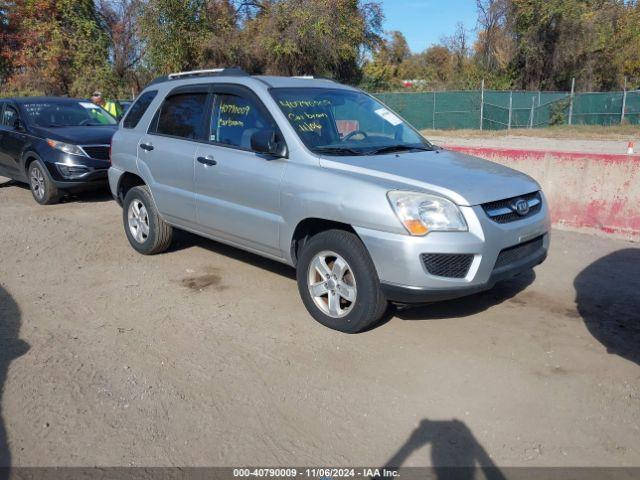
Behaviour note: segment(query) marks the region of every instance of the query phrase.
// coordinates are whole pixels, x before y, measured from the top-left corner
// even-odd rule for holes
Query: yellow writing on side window
[[[221,104],[220,109],[221,113],[236,115],[240,115],[247,116],[252,108],[248,105],[244,106],[240,106],[233,104]]]
[[[224,119],[220,118],[218,122],[218,126],[225,127],[242,127],[244,126],[244,122],[237,120],[229,118]]]

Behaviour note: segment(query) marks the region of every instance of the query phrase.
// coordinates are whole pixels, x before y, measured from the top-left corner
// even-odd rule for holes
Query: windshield
[[[281,109],[305,145],[314,153],[333,155],[367,155],[416,150],[434,150],[433,146],[408,124],[375,99],[361,92],[342,89],[310,88],[277,88],[270,91]]]
[[[36,126],[48,128],[54,127],[87,126],[117,125],[117,120],[101,107],[90,102],[75,101],[45,102],[24,103],[22,107],[30,123]]]

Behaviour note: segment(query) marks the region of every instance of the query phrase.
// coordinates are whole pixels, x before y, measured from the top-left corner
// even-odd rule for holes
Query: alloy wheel
[[[140,244],[144,243],[147,239],[149,235],[149,219],[148,212],[145,205],[141,200],[135,198],[129,203],[128,214],[128,222],[129,230],[133,238]]]
[[[312,298],[317,307],[325,314],[333,318],[342,318],[346,316],[352,311],[357,299],[357,290],[355,277],[350,266],[342,256],[332,251],[322,251],[313,257],[308,270],[307,285]]]
[[[45,187],[45,180],[43,172],[37,166],[33,166],[30,171],[30,185],[34,195],[38,200],[42,200],[45,196],[46,192]]]

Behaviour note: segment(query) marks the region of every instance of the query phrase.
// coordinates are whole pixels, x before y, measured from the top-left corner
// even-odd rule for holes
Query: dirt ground
[[[640,245],[554,230],[549,259],[533,273],[466,299],[389,313],[384,323],[367,333],[350,336],[329,330],[311,320],[299,299],[293,273],[288,267],[187,234],[179,234],[171,252],[153,257],[139,256],[128,244],[123,233],[120,208],[105,194],[81,195],[51,207],[37,206],[27,189],[0,178],[0,465],[30,466],[287,465],[465,465],[479,460],[485,451],[498,466],[640,466]]]

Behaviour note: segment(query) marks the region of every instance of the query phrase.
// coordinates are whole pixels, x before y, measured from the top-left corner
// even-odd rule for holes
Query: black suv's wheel
[[[140,253],[147,255],[157,254],[167,250],[171,244],[173,231],[172,227],[165,222],[159,215],[147,186],[138,186],[129,190],[125,197],[123,205],[123,220],[125,232],[132,247]]]
[[[53,183],[45,167],[40,160],[35,160],[30,163],[28,171],[28,175],[31,192],[34,198],[39,204],[44,205],[53,204],[58,202],[60,198],[60,194],[57,188]]]
[[[309,313],[320,323],[330,328],[347,333],[357,333],[372,325],[380,319],[387,307],[387,302],[382,292],[375,267],[365,247],[355,234],[341,230],[329,230],[313,236],[303,248],[297,266],[297,281],[300,294]]]

